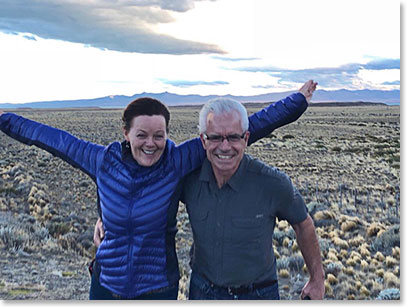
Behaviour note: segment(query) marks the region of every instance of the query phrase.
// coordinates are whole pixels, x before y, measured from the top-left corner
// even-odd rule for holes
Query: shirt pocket
[[[251,243],[258,242],[262,234],[263,224],[263,218],[258,218],[236,217],[231,217],[231,225],[228,236],[231,242],[235,244],[250,245]]]

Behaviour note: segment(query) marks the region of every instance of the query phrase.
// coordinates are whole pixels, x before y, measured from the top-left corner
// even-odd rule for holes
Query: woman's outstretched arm
[[[0,109],[0,130],[9,136],[27,145],[34,145],[49,152],[54,155],[64,160],[73,166],[78,168],[85,172],[95,181],[97,168],[100,163],[103,154],[104,146],[94,144],[77,138],[65,131],[42,124],[12,113],[6,113]]]
[[[278,128],[293,122],[297,120],[306,110],[311,99],[313,93],[316,89],[317,83],[312,80],[309,80],[300,88],[298,92],[292,94],[287,97],[280,100],[255,113],[249,117],[249,127],[250,135],[248,145],[268,135],[273,131]]]

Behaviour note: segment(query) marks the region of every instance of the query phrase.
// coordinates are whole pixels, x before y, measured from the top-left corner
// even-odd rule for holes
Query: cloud
[[[374,60],[364,65],[363,64],[363,68],[371,70],[375,70],[394,69],[400,69],[400,59],[377,59],[379,60]]]
[[[258,60],[261,58],[252,57],[242,58],[235,58],[220,56],[212,56],[213,59],[217,60],[233,62],[245,61],[249,61]]]
[[[337,67],[323,67],[297,70],[280,68],[273,66],[254,66],[234,68],[239,71],[256,72],[264,72],[274,77],[278,77],[280,84],[287,82],[303,83],[305,81],[310,79],[317,80],[320,86],[325,87],[354,87],[354,81],[359,79],[358,75],[361,70],[375,70],[400,69],[400,59],[380,59],[371,61],[365,64],[353,63],[348,64]],[[258,85],[259,89],[265,85]]]
[[[400,81],[395,81],[391,82],[385,82],[381,84],[383,85],[400,85]]]
[[[30,40],[36,41],[37,40],[34,36],[30,35],[23,35],[24,38]]]
[[[230,82],[220,81],[209,81],[211,82],[205,81],[198,81],[178,80],[172,80],[160,79],[160,81],[166,84],[172,85],[178,87],[184,88],[189,87],[201,85],[207,85],[211,86],[224,85],[228,85],[229,83]]]
[[[126,52],[165,54],[182,54],[225,53],[217,45],[179,39],[168,35],[157,33],[152,30],[153,26],[160,23],[169,23],[175,21],[170,11],[184,12],[193,8],[195,0],[118,0],[114,1],[108,0],[45,0],[41,1],[11,0],[2,0],[0,11],[0,31],[7,33],[29,33],[44,38],[61,40],[88,45],[98,48]]]

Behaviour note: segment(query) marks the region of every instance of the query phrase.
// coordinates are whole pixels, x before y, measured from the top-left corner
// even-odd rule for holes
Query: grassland
[[[286,172],[304,197],[317,228],[326,274],[326,299],[358,299],[398,298],[400,286],[400,108],[396,106],[368,106],[364,107],[310,107],[297,122],[277,130],[248,148],[248,153]],[[23,145],[0,133],[0,297],[4,299],[87,299],[90,280],[86,266],[96,252],[92,246],[93,226],[97,218],[95,185],[87,176],[44,151]],[[20,115],[66,130],[78,137],[104,145],[123,139],[120,124],[121,110],[18,110]],[[279,277],[281,299],[297,299],[307,276],[291,227],[280,220],[275,230],[274,240]],[[198,107],[176,107],[171,109],[170,137],[177,143],[197,135]],[[185,208],[180,204],[177,243],[182,278],[179,299],[186,299],[189,273],[188,251],[192,238]],[[248,105],[249,114],[259,107]]]

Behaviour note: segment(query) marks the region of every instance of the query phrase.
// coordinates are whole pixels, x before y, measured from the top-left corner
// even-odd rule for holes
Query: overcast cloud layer
[[[383,70],[400,69],[400,59],[376,59],[365,64],[353,63],[344,65],[337,67],[323,67],[297,70],[293,70],[267,66],[255,66],[235,68],[239,71],[256,72],[263,72],[275,77],[279,77],[281,82],[293,82],[300,83],[304,80],[312,79],[317,80],[320,86],[325,87],[352,87],[355,79],[358,79],[358,74],[364,70]],[[399,80],[398,83],[390,84],[387,82],[382,85],[395,85],[399,84]],[[263,86],[255,86],[258,88],[268,88]]]
[[[217,45],[184,40],[154,32],[151,27],[159,23],[168,23],[174,21],[171,12],[184,12],[194,8],[195,1],[210,1],[208,0],[140,0],[101,0],[95,1],[87,0],[1,0],[0,9],[0,31],[7,33],[30,33],[40,37],[61,40],[89,45],[98,48],[126,52],[169,54],[181,54],[224,53]]]

